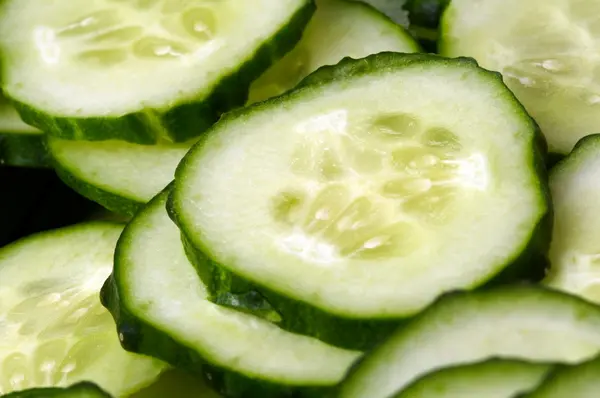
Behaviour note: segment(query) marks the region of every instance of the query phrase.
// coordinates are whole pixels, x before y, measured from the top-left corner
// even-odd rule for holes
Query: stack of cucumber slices
[[[95,215],[71,226],[41,231],[0,248],[0,396],[97,398],[597,398],[600,387],[600,138],[600,44],[600,6],[597,0],[411,0],[405,1],[289,0],[0,0],[0,166],[9,174],[20,167],[52,169],[71,189],[115,214]],[[3,183],[7,197],[15,187]]]

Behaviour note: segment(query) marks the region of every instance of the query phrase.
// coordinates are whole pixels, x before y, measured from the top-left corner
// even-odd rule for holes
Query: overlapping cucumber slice
[[[111,396],[93,383],[87,382],[81,382],[71,386],[62,388],[58,387],[35,388],[14,392],[2,396],[6,398],[111,398]]]
[[[26,122],[54,135],[70,139],[120,139],[141,143],[184,141],[199,134],[217,119],[220,113],[245,102],[249,83],[296,44],[314,9],[311,0],[254,0],[232,1],[194,0],[65,0],[44,3],[9,0],[0,5],[0,49],[3,67],[1,79],[5,93],[17,102],[17,108]]]

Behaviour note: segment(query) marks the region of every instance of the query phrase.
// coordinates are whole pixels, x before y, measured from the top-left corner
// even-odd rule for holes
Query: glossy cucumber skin
[[[68,139],[93,141],[97,140],[120,139],[130,142],[144,144],[152,144],[163,141],[172,142],[183,142],[199,135],[217,121],[222,113],[245,104],[250,84],[274,63],[293,48],[300,39],[303,31],[316,9],[312,0],[306,0],[305,6],[298,10],[282,28],[269,40],[256,50],[252,57],[239,65],[238,69],[219,81],[208,96],[204,96],[195,102],[180,103],[167,110],[146,109],[142,111],[115,117],[100,117],[78,118],[55,116],[13,99],[11,101],[23,120],[28,124],[57,137]]]
[[[329,344],[348,349],[369,350],[378,344],[414,315],[409,313],[403,318],[387,319],[365,319],[347,318],[330,313],[304,302],[280,294],[270,287],[250,282],[236,275],[220,264],[210,261],[210,275],[204,277],[212,295],[212,300],[216,301],[224,294],[243,294],[253,293],[253,297],[262,296],[266,302],[262,307],[272,307],[282,318],[280,325],[285,330],[317,338]],[[542,279],[548,265],[547,255],[552,227],[552,209],[546,167],[547,145],[538,127],[510,91],[506,90],[507,99],[519,105],[520,117],[526,118],[534,135],[531,145],[532,158],[529,169],[539,180],[538,192],[545,212],[530,238],[507,264],[493,276],[471,288],[476,289],[521,280],[537,281]],[[408,56],[398,56],[392,53],[381,53],[358,60],[346,58],[337,65],[323,67],[304,79],[289,95],[298,96],[302,90],[309,90],[313,86],[322,86],[354,77],[372,74],[379,70],[401,68],[416,64],[441,61],[439,56],[425,54],[412,54]],[[197,241],[193,243],[184,220],[179,216],[176,195],[179,172],[185,165],[187,156],[180,164],[176,177],[175,188],[171,193],[167,206],[170,216],[182,231],[190,261],[205,266],[206,258],[211,258],[210,248]],[[261,107],[251,107],[230,112],[218,124],[224,123],[239,116],[254,112]],[[445,62],[458,62],[473,68],[478,68],[476,61],[469,58],[459,58]],[[488,71],[488,78],[505,87],[500,74]],[[240,310],[253,312],[254,302],[252,306],[241,306]],[[285,95],[276,99],[280,103],[285,101]],[[196,146],[202,146],[202,138]]]
[[[10,393],[2,396],[8,398],[111,398],[111,396],[94,384],[89,382],[81,382],[65,388],[37,388]]]
[[[45,147],[44,142],[43,134],[22,134],[10,133],[0,133],[0,165],[5,165],[22,167],[43,168],[51,167]]]

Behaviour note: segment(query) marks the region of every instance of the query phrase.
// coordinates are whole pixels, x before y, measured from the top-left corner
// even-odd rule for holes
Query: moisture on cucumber
[[[169,209],[193,250],[211,259],[213,277],[208,282],[214,297],[237,290],[244,284],[263,295],[282,318],[281,326],[344,347],[363,349],[371,346],[400,319],[413,316],[447,290],[467,289],[516,277],[539,278],[545,266],[549,204],[543,166],[543,143],[534,123],[496,74],[480,69],[471,59],[445,59],[433,55],[382,53],[358,60],[346,59],[336,66],[321,68],[288,94],[224,116],[190,151],[178,168]]]
[[[122,343],[126,349],[158,357],[176,366],[188,368],[194,371],[209,370],[214,384],[227,396],[254,397],[277,397],[299,388],[311,390],[333,386],[339,382],[359,353],[330,346],[316,339],[290,333],[263,319],[216,305],[209,301],[206,287],[185,255],[178,229],[169,218],[165,206],[168,192],[163,192],[142,209],[124,230],[117,246],[113,273],[102,289],[103,302],[116,319]]]
[[[539,124],[548,141],[551,152],[563,154],[569,153],[579,139],[590,134],[597,133],[600,122],[600,58],[596,57],[600,47],[600,3],[596,0],[452,0],[443,17],[440,52],[448,56],[470,56],[476,59],[483,67],[501,72],[507,84]]]
[[[360,58],[384,51],[407,52],[418,52],[419,48],[414,39],[401,27],[373,8],[360,2],[344,0],[318,0],[316,12],[305,30],[301,40],[295,48],[251,85],[249,97],[249,102],[254,103],[280,94],[292,88],[310,73],[322,66],[335,64],[345,57]]]
[[[400,329],[384,343],[361,360],[341,386],[339,398],[386,398],[433,370],[453,365],[472,363],[494,357],[509,358],[535,362],[579,363],[600,353],[600,308],[577,297],[538,286],[513,285],[500,287],[474,293],[458,293],[446,296],[437,302],[404,328]]]
[[[461,397],[486,398],[513,398],[518,394],[529,391],[540,383],[553,367],[552,365],[505,359],[489,359],[482,362],[456,366],[435,370],[419,379],[390,398],[457,398]]]
[[[24,2],[20,0],[8,0],[0,3],[0,52],[2,56],[2,89],[13,101],[25,122],[46,132],[63,138],[96,140],[119,139],[141,143],[184,141],[199,134],[213,123],[221,113],[245,102],[249,84],[297,43],[314,10],[312,0],[235,0],[223,1],[201,0],[58,0],[50,2]]]
[[[93,383],[87,382],[81,382],[71,386],[62,388],[58,387],[38,388],[34,388],[15,392],[4,395],[1,397],[8,398],[112,398],[109,394]]]
[[[570,155],[553,169],[550,178],[550,186],[553,199],[554,213],[553,239],[550,248],[550,271],[544,282],[549,286],[576,294],[600,304],[600,249],[598,245],[600,237],[600,182],[600,135],[592,135],[581,140]]]
[[[129,353],[122,349],[110,314],[100,305],[99,290],[111,270],[115,245],[122,229],[121,225],[106,223],[88,223],[35,235],[5,247],[0,252],[0,394],[6,394],[13,391],[41,387],[64,387],[80,381],[92,381],[116,396],[126,395],[153,382],[165,366],[161,361]]]

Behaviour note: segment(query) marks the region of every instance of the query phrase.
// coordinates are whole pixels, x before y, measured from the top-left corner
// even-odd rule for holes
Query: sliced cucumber
[[[518,398],[594,398],[598,396],[600,389],[600,358],[595,359],[572,367],[565,366],[558,368],[548,376],[544,383],[531,393],[522,395]]]
[[[90,223],[37,235],[3,248],[0,252],[0,394],[35,387],[67,386],[78,381],[93,381],[107,391],[117,396],[128,394],[152,382],[166,366],[156,360],[128,353],[121,348],[110,314],[101,306],[98,293],[103,281],[110,272],[115,244],[122,229],[121,225],[105,223]]]
[[[600,272],[598,268],[600,261],[600,248],[598,244],[600,236],[600,187],[598,183],[600,176],[600,135],[592,135],[581,140],[570,155],[553,169],[550,180],[555,212],[555,217],[550,255],[551,264],[550,273],[544,282],[550,286],[573,293],[600,304]]]
[[[117,246],[113,274],[103,288],[103,302],[115,317],[124,347],[130,350],[155,356],[176,365],[198,371],[205,362],[210,367],[226,371],[226,375],[219,375],[219,385],[229,396],[254,397],[281,396],[276,394],[297,387],[314,388],[332,386],[339,382],[350,365],[357,358],[358,353],[329,346],[315,339],[286,332],[265,320],[211,303],[204,284],[185,256],[178,229],[168,217],[165,207],[167,196],[166,191],[152,201],[128,224]],[[227,388],[245,389],[241,391],[231,391]]]
[[[40,388],[35,388],[11,393],[2,396],[6,398],[111,398],[111,396],[93,383],[85,382],[81,382],[69,387],[62,388],[58,387]]]
[[[551,152],[567,154],[579,139],[587,135],[600,132],[600,59],[595,55],[600,49],[600,3],[596,0],[453,0],[443,17],[440,52],[448,56],[470,56],[475,58],[482,66],[502,73],[507,84],[540,125],[548,141]]]
[[[164,398],[168,397],[179,398],[219,398],[219,395],[208,387],[204,379],[181,369],[172,369],[161,374],[160,378],[153,384],[133,394],[128,398]]]
[[[48,149],[57,173],[64,182],[81,194],[111,210],[121,214],[132,215],[173,180],[176,167],[192,144],[150,145],[141,145],[115,140],[99,142],[95,141],[77,141],[48,137],[47,141]]]
[[[549,205],[539,138],[535,125],[497,75],[484,70],[468,59],[449,60],[432,55],[383,53],[358,60],[345,59],[338,66],[321,68],[289,94],[227,115],[188,153],[178,168],[170,209],[191,247],[213,261],[212,293],[235,291],[235,276],[251,282],[281,315],[283,327],[345,347],[362,348],[375,344],[381,333],[386,334],[389,318],[405,318],[417,313],[443,292],[460,288],[472,288],[517,276],[538,277],[548,243],[547,228]]]
[[[312,0],[246,0],[240,1],[174,0],[57,0],[46,3],[7,0],[0,3],[0,49],[3,67],[1,79],[6,94],[17,102],[17,109],[27,123],[51,134],[70,139],[102,140],[113,138],[142,143],[169,141],[183,141],[197,135],[215,121],[220,113],[245,102],[248,86],[259,75],[296,44],[314,9]]]
[[[458,398],[462,397],[491,398],[514,398],[517,394],[529,391],[538,386],[551,369],[551,365],[512,360],[492,359],[483,362],[441,369],[428,374],[413,383],[397,394],[392,398]]]
[[[385,398],[408,385],[426,373],[452,365],[471,363],[493,357],[501,357],[533,361],[575,363],[591,358],[600,352],[600,308],[576,297],[540,287],[517,285],[492,289],[484,292],[451,295],[440,300],[405,328],[399,330],[383,344],[366,356],[348,377],[340,389],[340,398]]]
[[[345,57],[359,58],[384,51],[407,52],[419,52],[419,46],[411,36],[401,27],[366,4],[347,0],[318,0],[317,11],[307,27],[299,44],[279,62],[252,84],[249,97],[250,104],[281,94],[292,88],[310,73],[322,66],[335,64]]]

